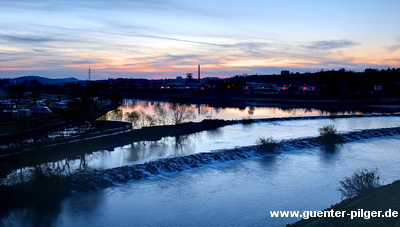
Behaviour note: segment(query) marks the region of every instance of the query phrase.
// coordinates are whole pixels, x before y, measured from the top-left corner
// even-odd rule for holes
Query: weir
[[[68,190],[73,191],[88,191],[103,188],[128,182],[128,181],[146,178],[163,174],[173,173],[214,164],[224,163],[230,161],[247,159],[267,155],[260,150],[259,146],[248,146],[231,149],[203,153],[193,154],[187,156],[179,157],[165,158],[140,164],[124,166],[120,167],[102,170],[96,170],[84,172],[78,172],[67,176],[63,179]],[[379,137],[400,135],[400,127],[391,128],[369,129],[339,134],[343,142],[350,142]],[[282,140],[276,144],[275,152],[285,152],[313,148],[321,146],[320,140],[316,137],[301,138]],[[268,154],[274,155],[272,152]]]

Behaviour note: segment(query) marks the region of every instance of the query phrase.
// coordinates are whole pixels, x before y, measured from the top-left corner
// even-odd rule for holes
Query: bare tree
[[[190,81],[193,79],[193,74],[191,73],[186,73],[186,79]]]
[[[167,113],[165,107],[165,105],[161,105],[160,103],[156,103],[154,107],[155,118],[157,119],[158,125],[164,125],[166,122],[167,117]]]
[[[131,111],[133,112],[129,112],[125,113],[125,118],[126,116],[127,121],[131,122],[133,126],[136,126],[138,121],[139,121],[140,115],[137,111]]]
[[[172,123],[175,124],[179,124],[183,123],[188,120],[193,119],[195,118],[195,114],[194,107],[184,104],[173,103],[169,104],[169,114],[172,120]]]

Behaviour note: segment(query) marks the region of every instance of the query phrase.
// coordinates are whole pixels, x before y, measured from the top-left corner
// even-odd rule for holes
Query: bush
[[[277,145],[276,139],[275,141],[272,137],[262,137],[257,140],[257,145],[259,145],[261,150],[261,151],[266,152],[275,152],[275,149]]]
[[[346,177],[344,180],[340,181],[340,187],[337,189],[340,191],[343,198],[351,198],[371,191],[376,188],[380,186],[379,182],[380,178],[379,173],[375,170],[368,170],[364,169],[356,172],[350,177]]]
[[[334,125],[327,125],[325,126],[324,126],[318,129],[318,130],[320,134],[320,136],[330,136],[335,135],[337,134],[337,130]]]
[[[336,143],[341,142],[341,138],[340,135],[337,134],[337,130],[334,125],[326,125],[328,126],[324,126],[318,129],[319,135],[320,133],[319,137],[320,141],[324,144],[332,144]]]

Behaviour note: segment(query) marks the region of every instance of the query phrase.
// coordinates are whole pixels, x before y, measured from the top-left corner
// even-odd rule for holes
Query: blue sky
[[[400,0],[330,1],[313,0],[297,1],[288,0],[280,1],[254,0],[242,1],[204,0],[200,1],[158,0],[89,0],[85,1],[73,0],[0,0],[0,77],[13,77],[25,75],[36,75],[56,78],[73,76],[82,79],[86,78],[89,65],[95,79],[123,77],[146,78],[170,78],[196,72],[198,63],[202,65],[203,76],[230,76],[240,74],[267,74],[278,73],[283,69],[300,72],[343,68],[359,71],[369,67],[377,68],[400,67]]]

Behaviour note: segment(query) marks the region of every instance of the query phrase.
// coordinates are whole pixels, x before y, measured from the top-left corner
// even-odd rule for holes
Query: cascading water
[[[172,173],[201,167],[203,166],[237,160],[247,159],[264,155],[257,146],[243,147],[204,153],[193,154],[181,157],[166,158],[148,162],[141,164],[131,165],[102,170],[96,170],[84,172],[78,172],[68,176],[64,179],[69,190],[74,191],[85,191],[112,186],[118,184],[127,182],[131,180],[140,179],[167,173]],[[358,131],[354,131],[340,134],[343,142],[351,142],[366,139],[385,136],[392,136],[400,134],[400,127],[392,128],[369,129]],[[317,137],[302,138],[285,140],[278,142],[275,151],[278,152],[287,152],[293,150],[298,150],[312,148],[322,145]]]

